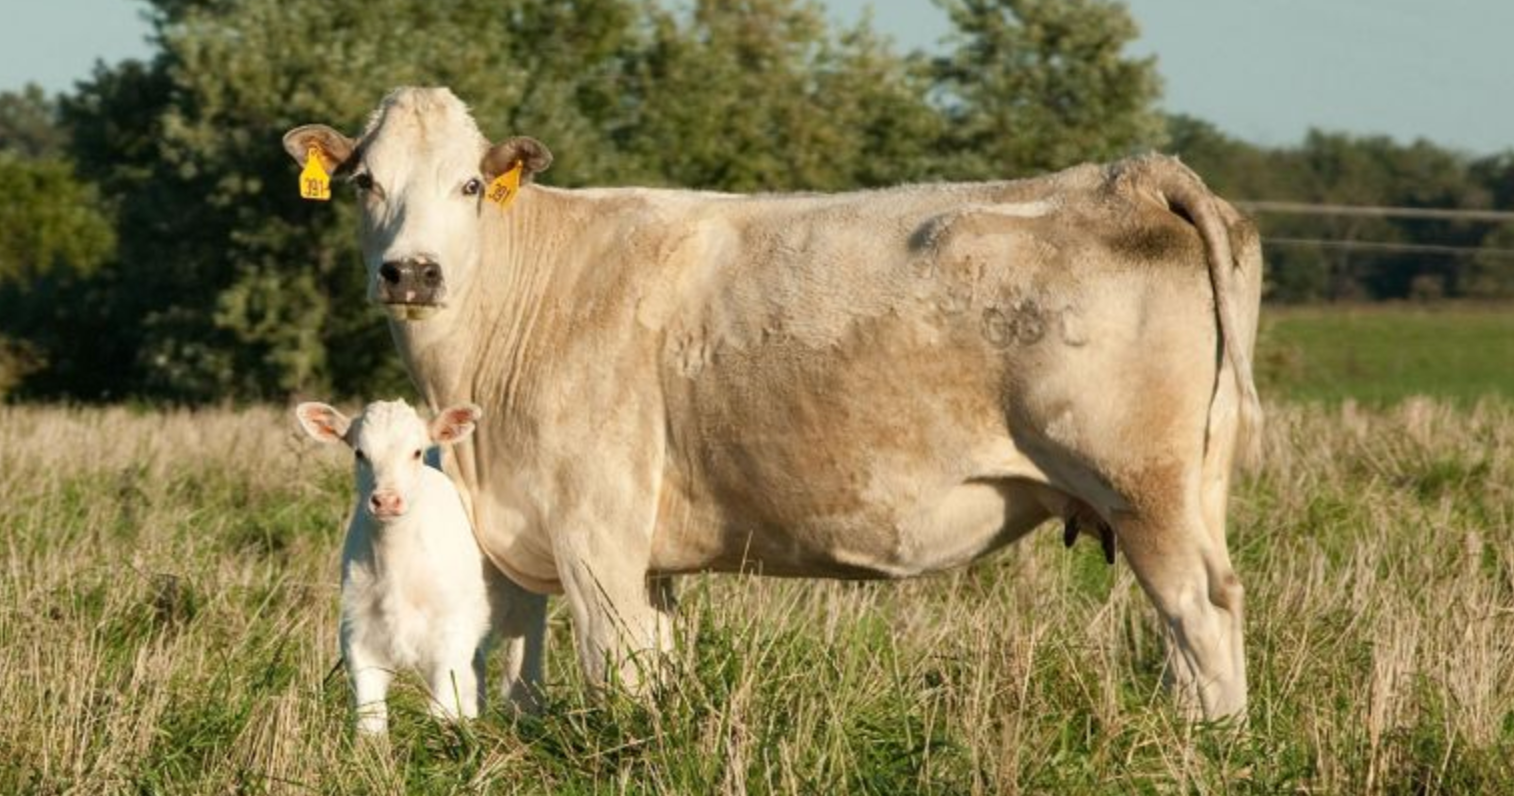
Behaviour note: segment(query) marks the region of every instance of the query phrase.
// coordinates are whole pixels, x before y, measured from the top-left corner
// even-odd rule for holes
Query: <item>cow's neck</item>
[[[526,188],[518,202],[507,211],[491,215],[488,207],[483,218],[483,262],[475,265],[468,285],[453,306],[424,322],[390,322],[390,329],[408,373],[427,402],[434,408],[465,401],[479,403],[490,412],[507,409],[518,388],[521,360],[557,264],[550,253],[561,250],[556,241],[545,238],[552,234],[546,220],[560,215],[569,199],[564,192]]]

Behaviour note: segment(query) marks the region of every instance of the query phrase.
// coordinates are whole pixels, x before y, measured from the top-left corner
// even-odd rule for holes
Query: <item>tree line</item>
[[[1157,61],[1124,52],[1138,32],[1123,5],[1109,0],[936,0],[949,14],[954,33],[936,53],[901,53],[866,23],[840,27],[809,0],[456,0],[327,0],[315,5],[263,0],[147,0],[154,55],[105,66],[68,91],[53,97],[33,88],[0,96],[0,391],[26,397],[187,401],[279,399],[295,393],[365,394],[403,385],[381,314],[364,301],[352,203],[310,204],[297,198],[294,168],[278,145],[283,130],[315,120],[357,132],[379,98],[396,85],[447,85],[467,101],[487,135],[529,134],[546,142],[558,157],[543,181],[558,185],[662,185],[739,191],[842,190],[920,181],[1013,178],[1150,149],[1176,151],[1227,197],[1455,207],[1514,206],[1514,154],[1477,160],[1427,144],[1314,133],[1298,148],[1264,149],[1229,138],[1205,122],[1160,114]],[[1500,297],[1514,292],[1509,260],[1372,256],[1303,246],[1268,251],[1271,296],[1279,300],[1372,299],[1421,295]],[[1294,238],[1332,237],[1514,248],[1514,225],[1295,217],[1265,220],[1264,231]]]

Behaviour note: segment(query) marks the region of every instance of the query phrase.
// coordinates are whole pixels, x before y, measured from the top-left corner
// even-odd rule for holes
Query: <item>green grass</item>
[[[441,727],[428,718],[417,679],[398,681],[388,745],[355,744],[350,737],[345,679],[335,664],[338,548],[350,477],[342,455],[298,440],[285,413],[267,410],[146,413],[117,410],[2,408],[0,412],[0,793],[755,793],[1514,793],[1514,430],[1514,401],[1407,401],[1390,407],[1269,404],[1265,466],[1236,486],[1229,545],[1246,590],[1251,723],[1245,732],[1185,724],[1161,688],[1162,629],[1123,561],[1110,568],[1090,539],[1067,551],[1051,525],[1000,555],[963,571],[898,583],[861,584],[710,576],[681,579],[680,647],[667,663],[674,675],[651,703],[595,695],[581,679],[563,603],[553,600],[548,706],[540,716],[515,719],[497,709],[465,728]]]
[[[1276,398],[1337,403],[1348,398],[1380,407],[1416,395],[1444,398],[1466,404],[1490,393],[1514,398],[1514,305],[1454,306],[1370,305],[1296,308],[1264,307],[1256,356],[1259,383],[1265,394]]]

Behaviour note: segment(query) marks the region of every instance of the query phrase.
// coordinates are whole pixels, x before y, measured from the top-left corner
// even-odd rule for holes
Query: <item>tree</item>
[[[52,322],[68,314],[53,310],[63,288],[95,272],[110,257],[115,241],[109,213],[92,184],[78,180],[70,163],[58,157],[66,136],[56,123],[56,105],[34,85],[20,93],[0,93],[0,195],[6,198],[0,205],[0,397],[7,394],[28,378],[61,358],[67,333]]]
[[[7,198],[0,206],[0,284],[13,286],[24,285],[62,272],[86,274],[94,270],[113,251],[113,233],[106,217],[100,211],[98,197],[92,186],[78,181],[67,163],[54,159],[29,161],[0,153],[0,196]]]
[[[834,36],[817,4],[792,0],[697,0],[686,17],[656,11],[650,44],[630,69],[632,106],[616,136],[616,144],[642,165],[641,179],[672,185],[739,191],[836,190],[920,178],[931,170],[924,156],[934,144],[940,124],[925,98],[924,76],[909,67],[864,27]]]
[[[1489,228],[1478,243],[1490,250],[1474,257],[1462,274],[1458,284],[1460,292],[1469,297],[1489,299],[1503,299],[1514,298],[1514,254],[1514,223],[1506,222]],[[1489,197],[1488,207],[1514,211],[1514,150],[1503,154],[1479,159],[1469,166],[1470,179]]]
[[[936,0],[948,14],[955,28],[956,51],[935,61],[936,93],[952,126],[946,144],[959,156],[952,175],[962,177],[1017,176],[1059,169],[1091,159],[1109,159],[1160,143],[1165,123],[1152,107],[1161,89],[1154,58],[1131,58],[1123,50],[1137,35],[1137,28],[1123,5],[1105,0]]]
[[[35,84],[29,84],[20,92],[0,92],[0,150],[28,159],[59,156],[66,145],[66,133],[57,123],[57,103]]]

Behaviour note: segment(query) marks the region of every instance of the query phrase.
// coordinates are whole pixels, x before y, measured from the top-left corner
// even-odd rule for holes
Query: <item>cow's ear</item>
[[[301,126],[288,131],[283,138],[283,145],[286,151],[303,168],[310,152],[314,151],[321,157],[325,170],[329,173],[335,173],[351,156],[357,144],[354,140],[327,126],[318,124]]]
[[[483,158],[480,168],[485,177],[490,180],[506,172],[519,162],[522,166],[522,185],[528,182],[537,174],[543,172],[551,165],[553,158],[552,154],[544,144],[530,137],[519,136],[504,140],[490,148]]]
[[[296,409],[296,416],[303,430],[312,438],[323,443],[345,442],[345,436],[350,426],[350,420],[335,408],[323,403],[309,402],[299,404]]]
[[[430,432],[433,442],[440,444],[450,444],[464,439],[475,430],[477,421],[483,416],[481,408],[472,404],[461,404],[449,407],[440,411],[430,424]]]

